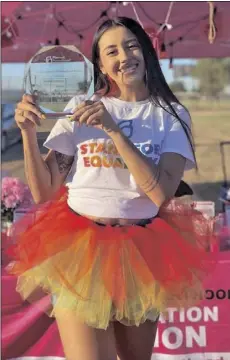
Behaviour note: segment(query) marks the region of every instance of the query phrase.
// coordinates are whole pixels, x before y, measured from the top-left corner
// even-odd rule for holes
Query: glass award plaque
[[[37,106],[39,106],[40,110],[49,118],[53,119],[71,115],[73,109],[68,109],[67,105],[74,96],[85,95],[86,99],[90,99],[94,93],[94,80],[93,65],[75,46],[69,45],[60,45],[56,46],[47,46],[43,47],[34,55],[26,66],[24,78],[24,87],[25,93],[30,94],[35,96]]]

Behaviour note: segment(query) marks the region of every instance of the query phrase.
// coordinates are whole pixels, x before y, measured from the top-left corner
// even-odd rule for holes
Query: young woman
[[[108,20],[99,27],[94,39],[92,56],[95,72],[95,94],[89,102],[78,96],[67,105],[75,110],[71,119],[63,118],[58,120],[44,144],[50,149],[44,161],[40,154],[36,136],[36,125],[40,125],[44,116],[36,106],[33,97],[25,95],[17,107],[15,119],[22,132],[27,179],[34,198],[38,205],[39,217],[23,232],[18,232],[17,245],[12,249],[16,260],[11,266],[11,272],[19,275],[18,290],[26,299],[39,286],[52,294],[54,315],[57,321],[67,360],[114,360],[118,354],[121,360],[150,360],[160,311],[164,311],[167,306],[186,306],[200,293],[205,256],[202,240],[207,241],[210,234],[209,225],[200,214],[184,208],[170,210],[164,204],[174,197],[185,170],[195,166],[189,114],[173,94],[165,81],[151,40],[139,24],[131,19],[122,17],[114,20]],[[194,227],[193,218],[199,227]]]

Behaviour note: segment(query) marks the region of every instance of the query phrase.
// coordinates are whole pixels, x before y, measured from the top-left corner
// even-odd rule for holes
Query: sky
[[[25,64],[20,64],[16,63],[14,64],[2,64],[2,88],[5,89],[15,89],[22,88],[23,79],[24,75],[25,68]],[[174,70],[169,68],[169,60],[162,60],[160,61],[162,69],[167,82],[170,83],[174,80],[173,71]],[[176,65],[183,64],[183,65],[188,64],[194,63],[194,60],[188,59],[175,59],[173,63]],[[193,83],[191,78],[184,78],[185,83],[188,89],[192,88]]]

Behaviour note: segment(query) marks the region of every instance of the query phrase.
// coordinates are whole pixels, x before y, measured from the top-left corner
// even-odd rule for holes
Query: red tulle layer
[[[150,294],[151,290],[155,292],[155,298],[159,295],[156,308],[162,311],[159,301],[164,303],[164,307],[175,305],[182,306],[188,302],[188,294],[201,290],[203,278],[212,270],[211,254],[207,250],[214,239],[213,232],[213,222],[204,218],[202,214],[194,210],[188,205],[181,204],[168,206],[162,209],[158,217],[145,227],[135,225],[119,227],[101,226],[86,218],[76,214],[70,210],[67,204],[67,193],[64,187],[55,199],[48,204],[40,206],[28,214],[14,226],[13,235],[15,243],[7,251],[15,261],[11,265],[10,272],[19,276],[38,277],[38,281],[34,283],[44,288],[50,292],[61,293],[64,288],[78,298],[90,293],[90,287],[95,287],[92,278],[97,278],[98,288],[95,292],[101,295],[105,289],[113,304],[120,308],[140,291],[140,303],[146,302],[146,311],[150,305],[148,301],[142,299]],[[78,285],[84,279],[84,295],[79,292]],[[39,275],[46,271],[45,276]],[[151,305],[154,306],[153,299]]]

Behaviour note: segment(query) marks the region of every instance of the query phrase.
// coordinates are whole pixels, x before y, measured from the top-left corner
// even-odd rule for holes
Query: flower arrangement
[[[22,182],[19,178],[9,177],[5,177],[2,179],[1,194],[1,213],[2,219],[6,221],[13,222],[14,210],[19,207],[30,207],[33,203],[32,196],[28,186]]]

